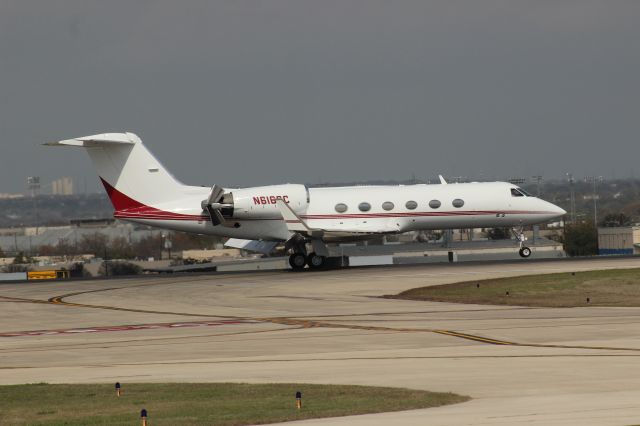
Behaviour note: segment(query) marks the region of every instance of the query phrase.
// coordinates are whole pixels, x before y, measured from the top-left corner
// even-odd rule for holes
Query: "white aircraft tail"
[[[184,196],[188,191],[189,187],[176,180],[151,153],[143,144],[140,138],[132,133],[106,133],[66,140],[45,144],[56,146],[72,146],[85,147],[108,193],[116,211],[137,207],[144,205],[149,206],[177,199]]]

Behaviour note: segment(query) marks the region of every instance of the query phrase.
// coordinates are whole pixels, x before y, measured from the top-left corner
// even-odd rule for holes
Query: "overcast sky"
[[[618,177],[640,176],[640,1],[590,0],[523,1],[281,0],[255,1],[58,1],[0,0],[0,192],[24,192],[28,175],[40,175],[44,181],[68,175],[93,192],[99,187],[87,155],[81,150],[42,147],[40,143],[111,131],[135,131],[166,167],[185,183],[251,186],[287,182],[312,183],[436,177],[438,173],[487,179],[540,174],[550,178],[572,172],[579,177],[590,174]]]

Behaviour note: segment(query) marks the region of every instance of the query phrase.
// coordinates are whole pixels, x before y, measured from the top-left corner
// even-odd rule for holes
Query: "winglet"
[[[446,180],[445,179],[442,175],[438,175],[439,179],[441,184],[447,184]]]
[[[289,231],[298,232],[310,232],[311,230],[305,223],[291,208],[285,201],[281,199],[277,199],[276,204],[286,224]]]

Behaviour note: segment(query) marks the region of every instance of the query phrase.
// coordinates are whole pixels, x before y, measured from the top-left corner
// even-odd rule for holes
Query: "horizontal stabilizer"
[[[267,254],[271,253],[274,248],[278,243],[277,242],[265,241],[249,240],[241,239],[231,238],[224,243],[225,246],[256,252]]]
[[[128,145],[135,144],[136,136],[128,133],[103,133],[105,134],[100,134],[65,140],[54,142],[50,142],[43,144],[50,146],[72,146],[87,147],[107,145],[116,145],[121,144]]]

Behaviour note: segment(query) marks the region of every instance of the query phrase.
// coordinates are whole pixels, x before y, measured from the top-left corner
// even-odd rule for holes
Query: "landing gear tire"
[[[304,254],[302,253],[295,253],[289,256],[289,263],[293,270],[298,271],[303,270],[305,266],[306,262],[306,258]]]
[[[307,265],[308,263],[310,269],[321,269],[325,264],[326,259],[324,256],[320,256],[315,253],[312,253],[308,255],[307,260]]]
[[[526,247],[522,247],[519,251],[519,255],[524,258],[528,258],[531,254],[532,253],[530,248]]]

